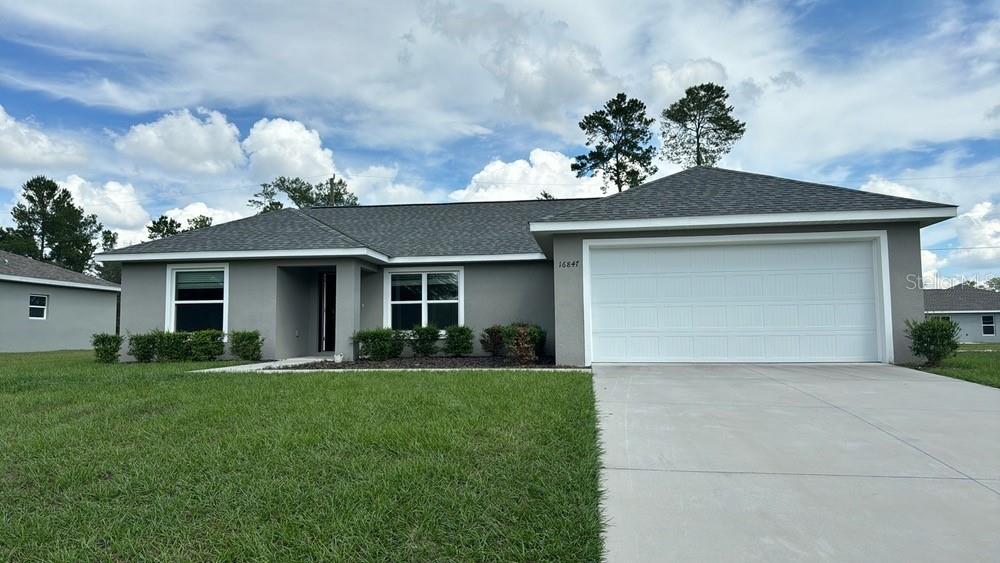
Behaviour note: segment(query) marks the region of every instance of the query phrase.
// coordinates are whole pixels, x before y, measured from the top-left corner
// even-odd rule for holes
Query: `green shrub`
[[[189,342],[190,352],[189,359],[193,361],[208,361],[215,360],[225,352],[224,334],[221,330],[208,329],[189,333]]]
[[[373,361],[381,361],[399,357],[402,353],[406,343],[406,336],[404,332],[386,328],[375,328],[357,331],[352,339],[359,348],[359,355]]]
[[[472,329],[468,327],[456,325],[453,325],[445,328],[445,337],[443,347],[443,352],[448,355],[453,356],[463,356],[471,354],[473,350],[473,337],[474,333]]]
[[[914,354],[926,358],[928,366],[937,366],[941,360],[954,355],[959,347],[958,338],[960,334],[960,328],[958,324],[948,319],[940,318],[930,318],[922,321],[907,320],[905,334],[911,340],[910,347]]]
[[[438,342],[440,339],[440,330],[435,325],[431,324],[426,326],[416,327],[411,331],[410,346],[416,356],[430,356],[438,353]]]
[[[186,361],[190,359],[191,355],[191,332],[160,332],[158,341],[156,357],[158,361]]]
[[[543,355],[547,336],[545,331],[538,325],[524,322],[516,322],[504,327],[502,332],[504,344],[508,356],[514,357],[515,354],[510,350],[511,343],[516,336],[521,335],[521,338],[528,338],[533,347],[533,352],[536,358]]]
[[[262,358],[262,346],[264,340],[256,329],[248,331],[233,331],[229,334],[230,350],[233,355],[242,360],[247,361],[260,361]]]
[[[504,335],[504,327],[501,325],[493,325],[483,330],[480,336],[480,343],[484,351],[493,356],[498,356],[503,353]]]
[[[139,362],[147,363],[154,361],[157,355],[157,349],[162,331],[157,330],[147,333],[133,334],[129,334],[128,338],[129,342],[129,348],[128,353],[132,356]]]
[[[507,355],[516,363],[521,364],[529,364],[537,362],[538,358],[536,341],[537,343],[538,336],[537,331],[533,330],[532,326],[523,324],[511,325],[506,332],[505,347],[507,351]]]
[[[104,333],[93,334],[91,342],[94,349],[97,362],[106,363],[117,363],[119,359],[119,353],[122,345],[123,339],[120,335]]]

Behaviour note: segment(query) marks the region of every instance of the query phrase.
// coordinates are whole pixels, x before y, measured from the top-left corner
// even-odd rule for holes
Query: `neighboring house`
[[[91,335],[100,332],[115,333],[119,285],[101,279],[0,250],[0,348],[0,352],[20,352],[91,348]]]
[[[923,293],[915,282],[921,275],[919,228],[956,216],[955,206],[714,168],[693,168],[601,199],[398,205],[280,210],[102,254],[98,260],[123,262],[122,330],[258,329],[266,337],[264,355],[279,358],[337,350],[352,358],[351,336],[359,329],[384,326],[407,329],[422,323],[464,324],[478,331],[497,322],[531,321],[548,330],[548,347],[560,364],[588,365],[594,362],[899,362],[912,360],[904,334],[905,320],[923,318]]]
[[[928,317],[944,317],[956,322],[961,328],[960,341],[964,343],[998,343],[996,324],[1000,319],[1000,292],[959,285],[948,289],[929,289],[924,291],[925,310]]]

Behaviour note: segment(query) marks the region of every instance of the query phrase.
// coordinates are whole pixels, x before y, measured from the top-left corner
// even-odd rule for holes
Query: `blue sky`
[[[644,100],[654,116],[696,82],[724,83],[749,131],[722,166],[960,204],[960,217],[923,232],[924,270],[930,276],[1000,276],[1000,2],[645,1],[582,4],[571,0],[518,1],[460,4],[434,1],[367,3],[296,2],[291,6],[275,3],[183,0],[152,10],[113,1],[40,1],[0,7],[0,224],[6,223],[19,186],[32,175],[46,173],[129,242],[141,240],[146,222],[164,212],[182,220],[204,212],[223,222],[250,213],[244,204],[258,183],[280,174],[320,179],[333,172],[345,177],[364,203],[530,198],[545,189],[561,197],[600,195],[598,179],[578,179],[568,170],[571,157],[583,151],[577,121],[620,90]],[[661,161],[659,176],[678,170]]]

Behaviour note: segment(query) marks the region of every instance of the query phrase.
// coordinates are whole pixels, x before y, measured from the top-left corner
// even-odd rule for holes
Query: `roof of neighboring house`
[[[925,311],[929,312],[996,311],[1000,312],[1000,292],[961,285],[945,289],[928,289],[924,290]]]
[[[423,256],[492,255],[538,253],[542,251],[528,229],[528,223],[576,207],[592,199],[540,200],[438,204],[415,204],[344,207],[320,207],[304,209],[284,209],[115,250],[107,254],[165,253],[211,251],[256,251],[316,249],[346,249],[367,248],[388,256]]]
[[[197,259],[213,255],[222,258],[359,254],[382,260],[394,260],[398,258],[523,255],[531,259],[543,251],[533,232],[565,222],[731,215],[780,216],[784,213],[805,213],[808,220],[816,220],[810,213],[917,210],[913,217],[929,217],[936,221],[954,215],[954,206],[728,170],[697,167],[604,198],[362,206],[285,209],[180,234],[112,251],[103,256],[125,260]],[[842,221],[842,217],[825,217],[826,222]],[[789,222],[797,216],[787,215]]]
[[[39,283],[45,285],[58,285],[72,287],[84,287],[92,289],[117,290],[121,287],[112,282],[70,270],[48,263],[0,250],[0,280],[30,283]]]
[[[541,222],[584,221],[692,217],[724,215],[746,215],[843,211],[875,211],[953,207],[952,205],[904,198],[847,188],[711,167],[694,167],[638,186],[546,218]]]

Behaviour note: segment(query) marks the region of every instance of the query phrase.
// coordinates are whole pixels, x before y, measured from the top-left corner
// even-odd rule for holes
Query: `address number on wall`
[[[580,260],[573,260],[571,261],[558,261],[558,268],[577,268],[580,264]]]

